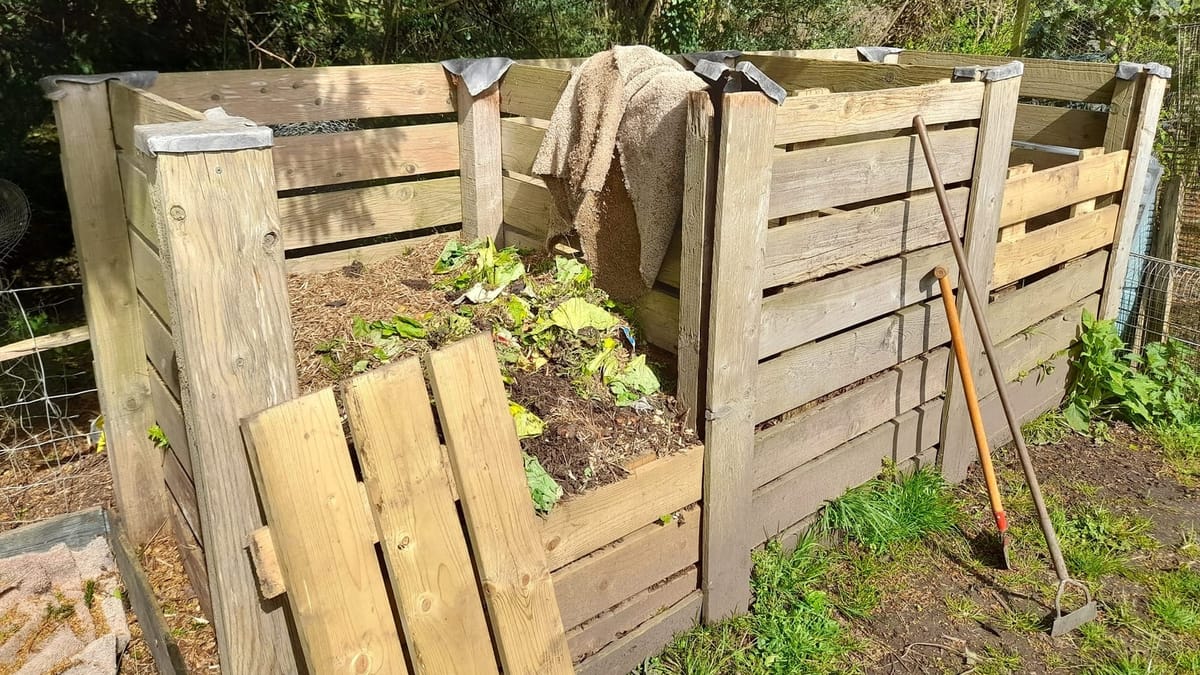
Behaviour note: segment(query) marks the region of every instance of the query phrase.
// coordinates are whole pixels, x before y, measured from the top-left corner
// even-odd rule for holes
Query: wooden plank
[[[749,518],[752,471],[755,383],[762,296],[762,263],[764,259],[775,111],[773,103],[759,92],[726,93],[722,99],[712,243],[712,271],[708,341],[704,481],[703,495],[705,507],[702,559],[705,622],[711,623],[745,611],[749,605],[751,564],[745,523]]]
[[[213,610],[211,590],[203,547],[187,524],[179,504],[170,497],[171,514],[169,519],[184,570],[204,616],[212,620],[215,615]]]
[[[679,335],[680,302],[678,298],[655,288],[634,301],[635,314],[646,341],[669,352],[675,352]]]
[[[532,167],[537,153],[543,141],[546,132],[545,128],[519,122],[513,119],[505,119],[501,120],[502,169],[532,176]]]
[[[492,650],[482,647],[491,643],[470,557],[447,474],[420,362],[412,357],[352,379],[345,386],[345,403],[350,427],[380,542],[409,655],[416,673],[498,673]]]
[[[521,449],[513,425],[490,334],[478,334],[426,355],[425,359],[475,559],[502,668],[507,672],[571,673],[571,661],[550,577],[550,569],[541,547],[537,524],[525,479]]]
[[[570,71],[543,67],[515,64],[508,71],[500,83],[501,113],[545,119],[549,120],[570,78]]]
[[[158,249],[158,237],[151,199],[149,181],[145,173],[131,161],[128,153],[118,153],[118,163],[122,184],[126,219],[129,224],[145,241],[156,253]]]
[[[978,82],[954,83],[883,89],[874,91],[858,91],[817,96],[789,97],[780,107],[775,134],[776,145],[814,141],[876,132],[911,128],[912,117],[920,114],[930,125],[977,119],[980,115],[984,85]]]
[[[1019,239],[1001,242],[996,247],[993,287],[998,288],[1029,275],[1103,247],[1112,241],[1119,214],[1119,205],[1111,205],[1031,232]]]
[[[1099,294],[1091,294],[1081,301],[1062,310],[1010,338],[997,346],[997,358],[1002,366],[1002,371],[1007,381],[1013,381],[1039,376],[1035,371],[1038,365],[1048,361],[1060,351],[1066,349],[1074,342],[1079,330],[1082,311],[1086,310],[1094,316],[1099,300]],[[991,377],[983,376],[979,393],[981,397],[991,394],[996,389]]]
[[[1068,101],[1083,101],[1093,103],[1109,103],[1117,82],[1115,64],[1026,58],[1021,57],[1024,68],[1019,95],[1023,97]],[[906,50],[900,54],[900,63],[948,67],[978,65],[988,67],[1001,66],[1013,61],[1010,57]]]
[[[54,102],[54,111],[61,147],[61,161],[83,291],[84,308],[91,333],[99,402],[105,418],[115,502],[130,540],[139,547],[153,537],[167,517],[167,498],[160,461],[144,431],[153,422],[147,384],[148,368],[137,320],[137,293],[112,130],[107,86],[63,82],[58,85],[63,96]]]
[[[501,161],[502,157],[500,103],[499,89],[495,86],[473,98],[464,83],[458,82],[457,87],[459,118],[458,126],[460,157],[460,180],[463,236],[468,240],[490,238],[503,247],[503,191]]]
[[[202,532],[196,493],[194,484],[183,468],[176,455],[171,452],[165,452],[163,456],[164,476],[167,487],[184,518],[186,526],[198,542],[203,540]]]
[[[44,335],[34,337],[0,346],[0,363],[18,358],[86,342],[91,338],[88,325],[82,325]]]
[[[1089,110],[1029,104],[1018,104],[1013,140],[1075,148],[1089,148],[1103,145],[1108,114]]]
[[[1108,255],[1107,251],[1097,251],[1078,261],[1067,265],[1061,270],[1003,295],[992,302],[988,308],[989,329],[996,343],[1002,342],[1067,306],[1078,301],[1101,288]]]
[[[1109,114],[1103,140],[1103,145],[1107,153],[1126,149],[1132,150],[1133,137],[1136,132],[1135,122],[1138,118],[1139,103],[1143,86],[1140,77],[1130,79],[1116,80],[1112,97],[1109,103]]]
[[[1066,390],[1070,369],[1067,357],[1061,356],[1049,362],[1049,372],[1043,376],[1032,376],[1009,385],[1008,392],[1015,414],[1023,425],[1048,410],[1059,407]],[[1011,441],[1011,435],[996,394],[981,399],[980,405],[985,427],[988,431],[989,443],[994,447],[1000,448]]]
[[[307,664],[314,672],[375,673],[407,671],[389,604],[388,595],[369,533],[373,526],[358,507],[359,491],[332,389],[325,389],[263,411],[246,419],[242,425],[248,449],[256,458],[256,477],[284,579],[290,587],[305,591],[290,594],[290,606]]]
[[[191,480],[194,476],[191,455],[186,426],[180,404],[157,373],[152,373],[150,379],[151,398],[153,402],[156,422],[165,434],[170,444],[170,454],[174,454],[185,475]],[[190,520],[198,534],[200,529],[198,517]],[[191,501],[195,501],[194,490]]]
[[[141,236],[134,234],[129,239],[132,258],[132,267],[139,295],[152,310],[166,323],[172,319],[163,278],[163,271],[159,256]]]
[[[702,605],[702,592],[696,591],[582,662],[576,671],[579,675],[605,675],[628,672],[647,658],[661,651],[676,634],[686,631],[696,624]]]
[[[549,190],[543,185],[504,176],[503,183],[503,219],[506,224],[512,225],[538,237],[546,238],[554,206]]]
[[[25,554],[45,552],[56,546],[61,544],[73,550],[79,550],[91,543],[97,537],[104,536],[108,528],[108,524],[103,508],[94,507],[71,513],[54,515],[43,520],[0,533],[0,558],[7,558]]]
[[[1018,98],[1022,78],[1016,77],[988,83],[979,130],[979,144],[975,151],[975,165],[972,180],[973,190],[962,244],[965,251],[966,266],[960,265],[960,276],[969,270],[976,288],[987,294],[996,260],[997,232],[1002,221],[1002,202],[1008,195],[1008,162]],[[947,366],[947,377],[945,414],[940,423],[941,472],[953,483],[965,478],[967,469],[975,456],[971,442],[971,427],[959,376],[955,370],[955,362]],[[969,301],[958,304],[959,320],[964,326],[963,341],[965,352],[977,361],[983,346],[977,323],[968,319]]]
[[[459,164],[457,124],[452,122],[420,125],[367,129],[345,132],[275,137],[273,153],[277,187],[282,190],[348,183],[384,178],[417,176],[423,174],[458,170]]]
[[[263,524],[248,459],[237,424],[248,415],[296,396],[298,389],[282,247],[278,242],[280,223],[269,149],[158,155],[154,195],[176,351],[183,384],[182,398],[205,537],[205,555],[212,592],[213,622],[221,648],[221,670],[229,672],[291,672],[297,668],[283,607],[256,603],[257,585],[244,548],[249,534]]]
[[[230,114],[249,118],[260,124],[273,124],[441,113],[454,112],[451,87],[440,63],[323,67],[315,68],[276,68],[159,74],[152,88],[152,92],[199,110],[219,106]]]
[[[775,218],[849,204],[931,187],[932,183],[915,135],[834,146],[811,148],[788,152],[775,158],[771,179],[769,218]],[[967,180],[971,178],[977,129],[968,127],[930,133],[930,140],[939,159],[942,177],[948,184]]]
[[[619,482],[604,486],[559,504],[542,523],[540,528],[546,559],[551,569],[556,569],[631,533],[646,524],[699,500],[701,496],[701,479],[704,451],[702,446],[695,446],[682,452],[664,457],[632,470],[631,476]]]
[[[1026,221],[1020,221],[1007,225],[1002,225],[999,234],[999,241],[1007,241],[1019,238],[1024,236],[1026,232]],[[1021,164],[1010,166],[1007,173],[1007,179],[1011,180],[1017,177],[1031,174],[1034,170],[1034,164],[1030,163]]]
[[[786,89],[796,89],[810,87],[827,88],[835,92],[877,91],[883,89],[924,85],[949,82],[953,75],[953,67],[910,65],[864,62],[836,61],[750,54],[744,55],[742,60],[751,62],[777,83]]]
[[[756,434],[755,461],[755,484],[761,486],[863,433],[943,393],[948,352],[947,348],[938,348],[867,380],[851,389],[764,430]]]
[[[830,48],[826,49],[788,50],[767,50],[742,52],[743,55],[760,55],[843,61],[860,62],[861,58],[857,48]]]
[[[757,398],[753,417],[756,423],[765,421],[822,396],[944,344],[949,340],[949,331],[945,321],[944,310],[940,299],[921,303],[834,336],[797,347],[759,365],[757,373]],[[839,365],[835,370],[829,367],[830,363]]]
[[[1069,210],[1069,214],[1073,217],[1096,209],[1097,203],[1097,199],[1091,198],[1072,205]],[[1081,150],[1079,158],[1081,160],[1099,156],[1104,154],[1104,148],[1100,147],[1085,148]]]
[[[144,298],[138,298],[138,313],[143,339],[146,349],[146,357],[159,377],[176,400],[181,400],[181,393],[175,347],[171,334],[161,320],[146,303]]]
[[[806,463],[755,491],[753,517],[746,527],[753,530],[757,543],[767,539],[818,510],[825,501],[838,497],[846,490],[861,484],[879,474],[885,461],[900,463],[937,443],[943,404],[941,399],[936,399],[907,412]]]
[[[904,308],[912,304],[938,296],[938,285],[931,271],[940,264],[955,273],[957,269],[949,243],[906,254],[828,278],[809,282],[785,289],[764,299],[761,318],[762,324],[758,358],[763,359],[786,350]]]
[[[1011,179],[1006,185],[1000,219],[1001,226],[1027,220],[1085,200],[1120,191],[1125,180],[1128,151],[1120,151],[1069,163]]]
[[[132,547],[118,527],[107,531],[107,539],[131,608],[134,612],[144,643],[151,654],[159,673],[163,675],[188,675],[188,669],[180,651],[166,625],[161,607]]]
[[[1154,142],[1157,134],[1159,116],[1167,85],[1167,79],[1143,73],[1145,81],[1136,123],[1136,130],[1131,140],[1132,146],[1127,174],[1121,196],[1120,212],[1113,238],[1113,247],[1105,282],[1099,317],[1103,319],[1115,317],[1119,308],[1127,271],[1130,251],[1141,208],[1150,159],[1154,151]]]
[[[201,120],[203,116],[201,112],[167,99],[156,93],[130,87],[119,81],[112,81],[107,84],[109,104],[112,116],[112,134],[117,148],[130,153],[134,153],[133,136],[134,125]],[[205,104],[201,109],[212,107]]]
[[[666,524],[656,521],[643,527],[611,546],[597,551],[554,572],[553,577],[556,595],[564,625],[575,628],[632,597],[640,591],[697,563],[700,557],[700,535],[701,513],[697,507],[690,507]]]
[[[802,281],[948,241],[948,237],[935,196],[931,191],[905,198],[768,229],[764,275],[764,288]],[[957,229],[961,232],[966,216],[969,188],[949,189],[948,198]]]
[[[715,197],[717,151],[715,145],[714,112],[710,96],[705,92],[689,93],[684,165],[683,206],[678,254],[669,249],[658,279],[670,276],[668,262],[679,262],[678,274],[674,275],[679,294],[677,353],[677,397],[689,412],[688,422],[694,430],[702,428],[706,397],[707,327],[710,320],[708,298],[711,291],[712,237]]]
[[[696,591],[699,575],[697,569],[693,566],[679,575],[664,581],[633,596],[611,611],[590,621],[585,625],[568,632],[567,639],[573,658],[583,659],[635,629],[640,625]]]
[[[448,230],[439,233],[356,247],[287,259],[286,266],[289,274],[318,274],[343,268],[356,262],[366,265],[370,265],[411,252],[415,248],[434,240],[460,235],[460,230]]]

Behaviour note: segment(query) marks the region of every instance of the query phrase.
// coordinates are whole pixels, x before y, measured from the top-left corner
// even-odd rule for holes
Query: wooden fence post
[[[713,255],[708,344],[706,428],[702,529],[703,617],[709,623],[746,611],[750,598],[751,549],[754,538],[748,528],[753,490],[754,404],[762,296],[762,278],[777,104],[758,91],[725,94],[722,101],[713,234]]]
[[[499,82],[476,96],[471,95],[465,82],[459,76],[455,78],[459,122],[460,184],[462,200],[462,224],[463,238],[468,241],[484,237],[491,237],[498,247],[503,246],[503,180],[501,162],[501,124]]]
[[[129,539],[135,547],[145,545],[167,519],[168,505],[162,465],[162,452],[146,436],[155,419],[150,397],[148,369],[138,313],[138,302],[106,83],[103,79],[90,83],[59,81],[51,93],[60,140],[62,165],[83,289],[84,306],[90,330],[98,397],[104,417],[105,436],[116,506]]]
[[[981,301],[986,302],[995,263],[995,252],[1021,80],[1021,69],[1006,79],[988,80],[989,74],[998,70],[983,71],[986,83],[963,243],[967,258],[967,265],[982,296]],[[966,477],[967,470],[976,455],[970,422],[956,364],[952,358],[947,369],[946,397],[941,425],[940,448],[942,471],[948,481],[957,482]],[[966,299],[958,303],[960,319],[963,323],[967,354],[978,364],[982,350],[982,342]]]
[[[252,532],[265,524],[239,426],[241,418],[296,397],[298,388],[269,129],[224,121],[199,121],[134,127],[138,152],[157,155],[152,192],[174,340],[181,375],[182,403],[188,431],[222,671],[232,673],[295,673],[297,665],[282,603],[261,600],[246,548]]]
[[[1153,154],[1161,109],[1169,75],[1160,71],[1145,70],[1138,76],[1144,79],[1133,135],[1130,141],[1130,155],[1115,233],[1103,287],[1099,311],[1099,318],[1115,318],[1119,308],[1127,271],[1131,246],[1138,219],[1150,161]]]

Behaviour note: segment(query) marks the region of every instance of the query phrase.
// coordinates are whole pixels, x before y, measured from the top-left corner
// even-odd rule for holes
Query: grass
[[[878,478],[849,491],[826,507],[820,525],[826,531],[839,533],[875,553],[880,553],[901,542],[918,540],[926,535],[951,530],[959,513],[943,479],[936,471],[926,468],[897,480],[888,477]]]
[[[1200,574],[1189,568],[1185,567],[1171,572],[1159,574],[1153,579],[1153,587],[1149,602],[1149,609],[1152,616],[1165,627],[1174,633],[1195,636],[1200,635]]]
[[[1039,416],[1022,427],[1026,442],[1031,445],[1045,445],[1059,443],[1072,431],[1062,412],[1058,410],[1051,410]]]
[[[1071,573],[1088,580],[1096,581],[1107,575],[1125,573],[1129,568],[1129,557],[1133,552],[1158,548],[1158,543],[1149,533],[1153,524],[1145,518],[1120,514],[1097,504],[1065,509],[1059,507],[1052,509],[1050,514],[1064,551],[1064,556]]]
[[[1181,483],[1195,487],[1200,485],[1200,425],[1161,425],[1152,429],[1152,433],[1163,449],[1165,462]]]
[[[954,619],[965,622],[982,622],[987,619],[987,615],[978,604],[966,596],[946,596],[944,600],[948,614]]]

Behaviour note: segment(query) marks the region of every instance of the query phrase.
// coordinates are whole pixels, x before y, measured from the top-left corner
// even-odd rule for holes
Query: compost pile
[[[290,277],[290,293],[302,390],[319,389],[391,361],[437,349],[479,331],[491,332],[510,399],[510,407],[526,456],[526,472],[538,510],[547,511],[562,493],[573,494],[621,479],[634,459],[674,452],[695,442],[695,434],[683,425],[684,411],[663,387],[664,368],[647,358],[649,350],[640,340],[633,309],[614,302],[592,283],[592,271],[578,259],[562,256],[523,256],[514,248],[496,249],[489,240],[463,243],[449,235],[421,243],[395,257],[368,266],[357,262],[339,270]]]

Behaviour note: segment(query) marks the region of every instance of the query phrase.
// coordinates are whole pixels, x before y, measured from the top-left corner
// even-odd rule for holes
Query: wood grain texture
[[[698,501],[701,495],[701,476],[704,450],[701,446],[695,446],[682,452],[664,457],[634,469],[629,477],[619,482],[598,488],[558,505],[541,524],[540,531],[550,569],[556,569],[635,531],[647,523]]]
[[[1028,104],[1018,104],[1013,140],[1074,148],[1089,148],[1103,145],[1108,114],[1088,110]]]
[[[537,153],[543,141],[546,132],[545,128],[507,118],[501,120],[502,158],[501,166],[505,170],[532,176],[532,167]]]
[[[129,158],[129,153],[119,152],[117,156],[123,191],[126,220],[133,230],[142,237],[156,254],[158,250],[158,236],[151,198],[149,179]]]
[[[703,496],[705,511],[701,565],[704,594],[704,620],[711,623],[746,610],[750,600],[751,563],[745,522],[750,518],[755,400],[755,378],[762,297],[762,270],[767,224],[768,198],[776,111],[773,102],[758,92],[725,94],[722,100],[712,247],[712,272],[708,334],[706,429]]]
[[[507,673],[571,673],[571,663],[564,632],[525,479],[521,449],[513,425],[490,334],[478,334],[426,355],[425,359],[461,503],[501,665]]]
[[[583,659],[635,629],[642,624],[696,591],[699,575],[694,565],[681,573],[644,590],[623,602],[606,614],[597,617],[587,623],[568,632],[567,639],[573,658]],[[655,646],[648,643],[643,648],[648,655],[655,651]]]
[[[111,81],[107,83],[109,105],[112,115],[112,134],[117,148],[128,153],[134,153],[133,136],[133,126],[143,124],[190,121],[203,119],[202,113],[197,110],[167,99],[155,93],[130,87],[119,81]],[[206,105],[199,110],[211,107]]]
[[[759,344],[759,358],[764,359],[786,350],[937,296],[938,285],[932,274],[934,267],[944,266],[953,273],[957,271],[953,253],[948,243],[905,254],[838,275],[797,285],[765,298],[761,316],[762,326]]]
[[[309,668],[316,673],[406,673],[404,656],[389,604],[388,595],[370,535],[373,525],[362,513],[357,483],[332,389],[326,389],[257,413],[242,422],[248,450],[256,457],[257,479],[283,576],[291,590],[289,604]]]
[[[1065,394],[1070,369],[1067,357],[1061,356],[1048,362],[1048,373],[1043,376],[1032,376],[1018,382],[1010,383],[1008,392],[1015,413],[1023,424],[1032,420],[1044,412],[1059,406]],[[993,394],[980,401],[985,427],[988,431],[989,443],[994,447],[1000,447],[1011,441],[1011,432],[1006,422],[997,396]]]
[[[283,233],[284,245],[291,249],[349,240],[418,230],[461,222],[462,216],[459,177],[448,177],[280,198],[278,208],[284,227]]]
[[[150,374],[151,397],[154,405],[156,422],[165,434],[170,444],[169,454],[173,454],[190,481],[193,476],[193,470],[189,440],[181,406],[175,395],[158,375],[156,371]],[[199,532],[199,520],[195,519],[196,531]]]
[[[473,98],[462,82],[456,85],[459,116],[458,126],[460,157],[460,181],[463,236],[469,241],[485,237],[493,239],[499,248],[503,246],[503,203],[501,122],[499,89],[495,86]]]
[[[1128,152],[1118,151],[1015,177],[1007,182],[1004,192],[1000,221],[1001,226],[1022,221],[1072,205],[1085,200],[1120,191],[1125,180]]]
[[[181,465],[177,456],[171,452],[166,452],[163,457],[164,477],[167,488],[184,518],[187,529],[198,542],[203,540],[199,510],[194,484]]]
[[[384,178],[417,176],[422,174],[458,170],[459,164],[457,124],[452,122],[420,125],[366,129],[346,132],[275,137],[273,153],[277,187],[281,190],[340,184]]]
[[[544,241],[548,233],[550,220],[554,205],[548,189],[543,184],[507,177],[503,178],[503,219],[506,224],[514,226]]]
[[[834,146],[810,148],[784,153],[773,161],[768,218],[775,218],[849,204],[931,187],[932,183],[915,135]],[[977,130],[970,127],[930,133],[930,139],[940,163],[942,177],[948,184],[968,180],[972,173]]]
[[[775,145],[815,141],[853,135],[910,128],[913,116],[920,114],[930,125],[977,119],[980,115],[984,85],[977,82],[956,83],[892,88],[815,96],[788,97],[780,108],[775,131]]]
[[[997,288],[1022,278],[1105,246],[1112,241],[1119,214],[1119,206],[1112,205],[1096,211],[1089,212],[1033,231],[1020,238],[997,243],[992,285]]]
[[[131,233],[129,242],[132,259],[132,268],[139,296],[166,324],[172,320],[163,277],[163,271],[159,256],[139,234]]]
[[[646,341],[668,352],[676,352],[679,335],[680,299],[657,288],[646,293],[634,302],[635,316]]]
[[[146,358],[176,400],[181,400],[179,376],[174,341],[168,329],[143,299],[138,298],[138,316],[146,352]]]
[[[659,651],[669,643],[674,636],[693,627],[698,620],[702,604],[702,594],[697,590],[582,662],[575,671],[580,675],[605,675],[628,672],[642,662],[646,657]]]
[[[376,244],[355,247],[286,259],[288,274],[304,274],[319,273],[342,268],[357,262],[368,265],[397,256],[403,255],[414,248],[440,238],[457,235],[459,230],[450,229],[435,234],[412,237]]]
[[[0,347],[0,363],[89,341],[90,337],[90,329],[86,324],[5,344]]]
[[[1053,314],[1048,318],[1030,326],[1028,330],[1017,334],[997,346],[997,357],[1002,366],[1002,371],[1007,381],[1016,381],[1031,377],[1041,377],[1045,374],[1038,369],[1039,365],[1049,361],[1061,351],[1066,349],[1074,342],[1079,330],[1082,313],[1085,309],[1094,316],[1099,302],[1099,294],[1091,294],[1079,302]],[[979,396],[986,396],[995,391],[995,385],[990,376],[983,376],[981,371]]]
[[[109,465],[113,476],[114,501],[129,540],[138,546],[145,545],[167,519],[168,505],[161,464],[161,455],[146,437],[145,430],[153,421],[153,411],[149,396],[148,371],[137,312],[137,292],[114,142],[106,84],[90,85],[60,83],[64,96],[53,103],[60,143],[62,169],[83,290],[84,307],[90,334],[99,405],[105,415]]]
[[[1065,265],[1063,269],[1020,288],[1004,294],[992,301],[988,308],[989,326],[993,338],[998,344],[1065,307],[1101,289],[1108,256],[1107,251],[1097,251],[1078,261]]]
[[[205,540],[205,553],[212,590],[213,620],[221,647],[221,669],[228,672],[292,672],[296,666],[282,606],[258,603],[257,586],[244,549],[249,534],[263,524],[248,460],[238,428],[239,421],[250,414],[295,397],[298,389],[274,176],[269,149],[158,156],[154,196],[177,359],[184,383],[182,397]]]
[[[755,483],[761,486],[863,433],[943,393],[948,350],[942,347],[904,363],[756,434],[755,461]]]
[[[442,66],[436,63],[414,64],[324,67],[316,68],[276,68],[160,74],[150,90],[156,94],[199,110],[220,106],[229,114],[246,117],[260,124],[275,124],[454,112],[452,91]]]
[[[1102,143],[1107,153],[1122,150],[1133,150],[1133,137],[1136,132],[1135,123],[1138,119],[1139,105],[1143,95],[1144,83],[1140,77],[1116,81],[1109,107],[1109,114]]]
[[[145,643],[153,658],[158,671],[164,675],[187,675],[188,671],[184,659],[165,622],[162,609],[139,561],[139,556],[134,553],[134,548],[119,529],[112,529],[107,532],[107,538],[128,599],[129,606],[134,612]]]
[[[509,69],[500,84],[501,112],[509,114],[549,120],[570,77],[570,71],[552,68],[516,64]]]
[[[205,617],[212,621],[215,616],[213,609],[211,589],[208,576],[208,570],[203,547],[187,524],[178,503],[170,499],[171,514],[168,519],[176,541],[184,570],[197,597],[201,610]]]
[[[1121,195],[1120,213],[1118,219],[1101,302],[1099,318],[1112,318],[1116,316],[1128,267],[1129,256],[1140,210],[1150,159],[1154,151],[1154,142],[1157,134],[1159,116],[1168,81],[1157,76],[1142,74],[1145,80],[1138,112],[1135,131],[1131,140],[1132,146],[1127,173]]]
[[[935,196],[931,191],[913,196],[812,219],[773,227],[768,230],[764,271],[764,288],[798,282],[948,241],[948,237]],[[955,188],[948,191],[948,196],[957,229],[961,232],[965,221],[969,188]]]
[[[468,549],[450,485],[420,362],[411,357],[352,379],[345,386],[345,403],[350,427],[400,619],[415,673],[498,673],[492,650],[484,648],[491,640]]]
[[[1108,103],[1117,84],[1115,64],[1078,62],[1021,57],[1024,71],[1021,81],[1020,96],[1063,101],[1081,101],[1093,103]],[[970,65],[979,65],[987,67],[1001,66],[1012,62],[1012,58],[1003,56],[965,55],[961,54],[904,50],[900,55],[900,63],[948,67]]]
[[[757,378],[757,394],[754,417],[756,423],[765,421],[875,373],[889,368],[948,342],[949,333],[940,299],[917,304],[828,338],[796,347],[758,365]],[[828,368],[831,363],[840,364],[836,369]]]
[[[743,56],[742,60],[751,62],[777,83],[786,89],[798,89],[811,87],[826,88],[834,92],[853,92],[886,90],[891,88],[912,87],[949,81],[953,75],[953,67],[841,61],[750,54]]]

